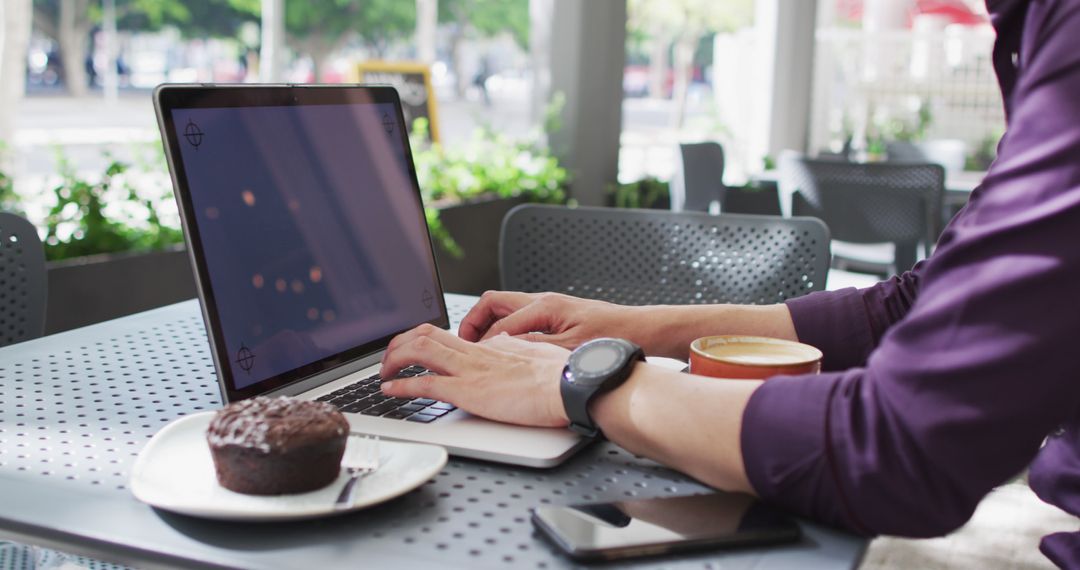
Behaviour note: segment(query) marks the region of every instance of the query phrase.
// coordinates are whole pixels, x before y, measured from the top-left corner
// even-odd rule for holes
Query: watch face
[[[584,386],[590,386],[601,382],[620,367],[626,357],[624,348],[614,342],[594,342],[578,350],[571,357],[571,364],[574,372],[573,383]]]
[[[621,351],[614,346],[606,345],[601,345],[590,349],[581,354],[576,364],[580,371],[590,374],[600,374],[613,366],[620,361]]]

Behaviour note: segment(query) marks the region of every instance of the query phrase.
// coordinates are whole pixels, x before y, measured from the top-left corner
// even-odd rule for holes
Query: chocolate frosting
[[[266,453],[282,451],[343,436],[348,433],[349,425],[343,415],[331,405],[323,402],[300,400],[284,397],[270,398],[259,397],[229,404],[217,413],[207,430],[207,439],[212,448],[232,445],[251,449]]]

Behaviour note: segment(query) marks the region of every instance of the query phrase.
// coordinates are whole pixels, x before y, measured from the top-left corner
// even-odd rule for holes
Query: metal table
[[[420,488],[400,498],[369,510],[306,522],[245,524],[209,521],[158,511],[133,499],[126,485],[137,452],[158,429],[179,416],[221,406],[211,356],[197,304],[195,300],[0,349],[0,537],[140,567],[332,568],[341,567],[489,567],[554,568],[574,565],[534,532],[527,513],[530,506],[697,493],[708,489],[680,474],[633,455],[609,443],[593,445],[557,469],[538,470],[453,458],[440,474]],[[625,565],[676,568],[785,568],[852,567],[860,560],[867,541],[840,531],[803,522],[804,540],[792,545],[656,559]],[[448,304],[455,327],[476,298],[448,294]]]

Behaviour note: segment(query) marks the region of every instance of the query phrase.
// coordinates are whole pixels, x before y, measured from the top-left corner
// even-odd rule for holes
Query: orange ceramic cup
[[[813,346],[785,340],[763,337],[734,335],[705,336],[692,342],[690,346],[690,373],[714,377],[738,379],[763,379],[778,375],[818,374],[821,368],[822,352]]]

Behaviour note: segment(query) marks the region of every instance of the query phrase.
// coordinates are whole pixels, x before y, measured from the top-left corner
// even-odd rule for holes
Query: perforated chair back
[[[46,293],[46,277],[43,246],[33,225],[23,218],[13,214],[0,212],[0,347],[39,337],[43,334],[44,328]]]
[[[826,226],[816,219],[737,215],[713,215],[649,210],[523,205],[509,212],[503,222],[500,244],[500,270],[503,289],[530,292],[550,291],[627,305],[728,303],[771,304],[824,288],[829,266],[829,235]]]
[[[671,183],[671,211],[689,211],[708,212],[713,201],[719,202],[722,210],[726,195],[726,187],[723,182],[725,159],[723,148],[720,144],[714,142],[679,144],[679,169]]]
[[[895,243],[897,247],[896,269],[903,271],[914,265],[916,244],[923,243],[925,253],[937,239],[942,219],[945,172],[941,165],[924,163],[919,164],[883,163],[868,164],[809,159],[799,155],[787,154],[781,157],[780,170],[782,205],[790,215],[818,217],[827,224],[834,239],[857,243]]]

